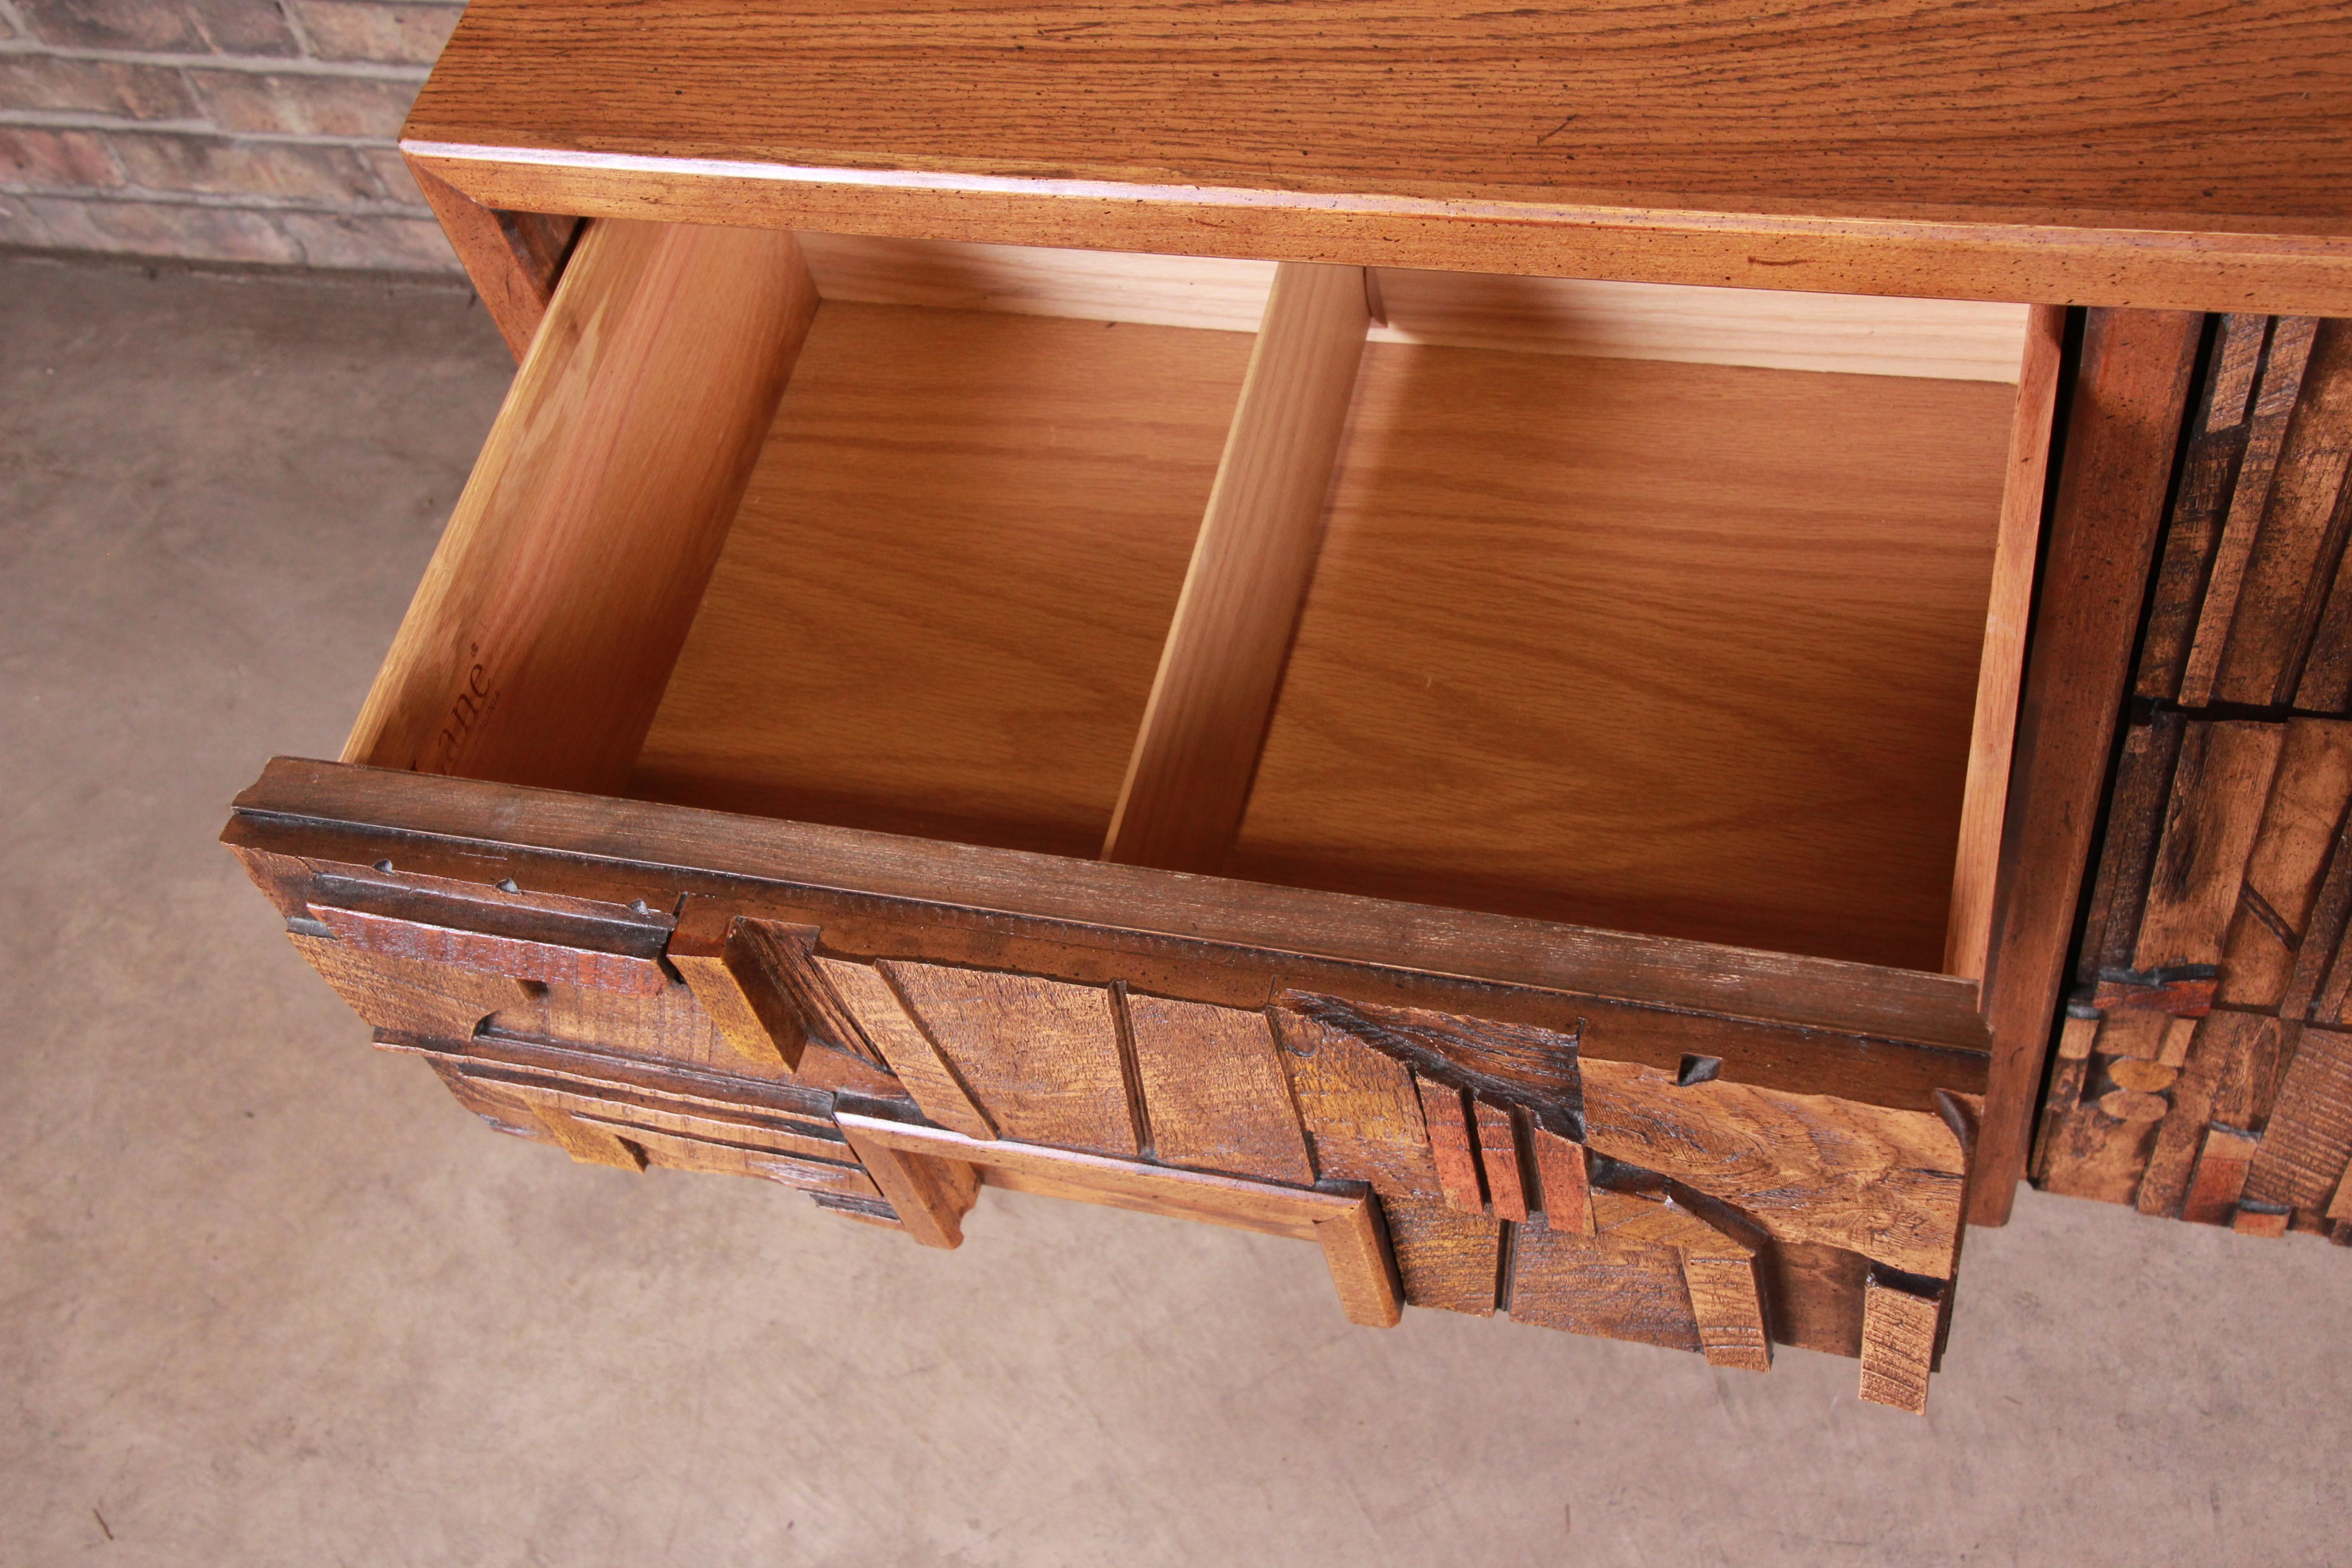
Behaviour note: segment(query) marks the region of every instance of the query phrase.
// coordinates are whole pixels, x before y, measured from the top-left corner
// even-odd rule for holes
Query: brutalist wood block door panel
[[[2341,567],[2352,510],[2352,321],[2235,312],[2211,322],[2146,626],[2032,1174],[2047,1189],[2263,1237],[2314,1231],[2352,1245],[2352,1070],[2343,931],[2352,896],[2352,856],[2345,837],[2352,797],[2352,589]]]
[[[1851,90],[1894,94],[1876,122],[1921,126],[1896,158],[1833,137],[1809,159],[1684,130],[1716,23],[1668,11],[1637,51],[1580,47],[1580,14],[1350,16],[1406,81],[1292,11],[1089,13],[926,6],[880,18],[586,0],[476,0],[417,104],[404,146],[522,365],[340,763],[278,760],[238,803],[227,835],[310,959],[375,1030],[495,1126],[594,1163],[761,1175],[926,1246],[959,1246],[990,1185],[1312,1240],[1352,1322],[1432,1306],[1639,1341],[1762,1372],[1776,1343],[1858,1356],[1865,1397],[1918,1409],[1948,1323],[1964,1215],[1998,1221],[2021,1171],[2090,836],[2206,310],[2344,308],[2347,253],[2307,213],[2342,208],[2341,132],[2255,91],[2300,25],[2084,32],[2054,7],[1958,97],[1853,64],[1937,47],[1935,17],[1867,7],[1846,31],[1776,38],[1822,114],[1851,126]],[[937,100],[938,73],[829,98],[806,68],[881,27],[999,89]],[[1580,61],[1572,104],[1470,63],[1501,50]],[[2141,89],[2190,58],[2210,92],[2151,131]]]

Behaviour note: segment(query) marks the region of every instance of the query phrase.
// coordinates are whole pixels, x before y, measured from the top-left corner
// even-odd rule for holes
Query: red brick
[[[297,53],[296,39],[277,0],[14,0],[34,35],[47,41],[69,47],[181,52],[217,52],[279,57]]]
[[[379,199],[379,186],[367,164],[349,149],[242,141],[195,134],[116,134],[114,150],[130,184],[159,192],[298,198],[342,204]]]
[[[423,209],[425,205],[425,199],[406,162],[395,149],[361,149],[360,153],[376,177],[385,198],[409,204]]]
[[[164,68],[33,55],[0,56],[0,103],[13,108],[121,114],[142,120],[187,118],[195,114],[194,101],[178,70]]]
[[[279,0],[176,0],[185,6],[215,52],[238,55],[289,56],[299,53],[298,41],[284,15]]]
[[[142,0],[16,0],[16,5],[34,36],[51,43],[71,47],[170,51],[205,51],[210,47],[186,9],[177,5]]]
[[[114,188],[125,183],[102,135],[91,132],[0,125],[0,182],[59,190]]]
[[[299,264],[302,253],[265,214],[242,209],[128,201],[34,196],[0,198],[0,239],[39,247],[205,260]]]
[[[0,246],[17,246],[39,248],[55,247],[47,229],[35,216],[29,199],[0,194]],[[0,23],[5,23],[5,16],[0,16]]]
[[[208,118],[223,131],[238,133],[336,135],[389,140],[396,135],[421,83],[291,74],[192,69],[186,74]]]
[[[459,265],[438,225],[429,219],[372,216],[341,216],[289,212],[278,215],[280,226],[300,251],[305,264],[319,268],[389,269],[419,271],[457,271]]]
[[[313,55],[322,59],[431,65],[462,14],[462,5],[383,3],[379,0],[289,0]]]

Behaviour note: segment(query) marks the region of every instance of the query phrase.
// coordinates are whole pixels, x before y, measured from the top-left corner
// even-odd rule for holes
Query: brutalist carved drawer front
[[[1888,9],[1834,31],[1754,17],[1807,87],[1769,86],[1773,124],[1820,126],[1818,156],[1713,130],[1732,84],[1652,68],[1717,47],[1695,12],[1307,15],[1294,8],[716,9],[695,0],[474,0],[411,119],[409,161],[521,362],[516,383],[339,763],[272,763],[228,830],[304,952],[393,1048],[418,1055],[492,1125],[599,1163],[756,1175],[939,1247],[990,1184],[1311,1239],[1356,1322],[1432,1306],[1642,1341],[1762,1371],[1776,1342],[1859,1355],[1868,1397],[1917,1409],[1948,1321],[1964,1217],[1998,1224],[2022,1173],[2097,805],[2209,309],[2345,310],[2352,261],[2306,217],[2347,188],[2332,135],[2271,117],[2298,155],[2245,162],[2242,105],[2278,101],[2226,20],[2082,31],[2053,12],[1958,97],[1854,62],[1935,46],[1931,16]],[[2177,123],[2148,129],[2149,86],[2192,66],[2205,88]],[[1571,107],[1494,59],[1558,58],[1586,73]],[[1856,159],[1853,125],[1937,128]],[[2054,80],[2073,119],[2043,143]]]
[[[2306,1230],[2352,1244],[2352,973],[2343,944],[2352,897],[2352,583],[2342,568],[2352,503],[2352,321],[2232,313],[2210,328],[2187,447],[2158,567],[2082,944],[2035,1156],[2034,1177],[2048,1189],[2265,1237]]]
[[[951,1247],[982,1184],[1179,1215],[1319,1242],[1351,1321],[1392,1324],[1402,1304],[1477,1312],[1704,1353],[1713,1363],[1766,1371],[1775,1342],[1861,1357],[1871,1397],[1917,1404],[1948,1302],[1985,1060],[1972,986],[1948,979],[1141,869],[328,764],[278,763],[240,803],[229,840],[288,916],[294,941],[392,1048],[425,1056],[469,1110],[586,1161],[757,1175],[809,1191],[821,1205]]]

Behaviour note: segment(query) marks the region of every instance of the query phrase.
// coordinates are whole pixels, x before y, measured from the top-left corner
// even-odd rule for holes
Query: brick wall
[[[214,260],[351,268],[452,270],[456,261],[394,148],[397,130],[428,67],[461,13],[462,0],[0,0],[0,244]]]

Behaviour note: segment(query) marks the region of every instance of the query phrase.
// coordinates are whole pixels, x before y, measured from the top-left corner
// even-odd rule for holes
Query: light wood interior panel
[[[1092,858],[1103,843],[1253,345],[1248,335],[1005,314],[827,302],[820,310],[635,770],[629,793],[663,801]]]
[[[1605,357],[1979,381],[2016,381],[2028,307],[2007,303],[1454,272],[1381,268],[1376,272],[1388,319],[1374,341]]]
[[[1101,856],[1123,863],[1213,874],[1238,832],[1299,612],[1308,587],[1368,325],[1366,278],[1361,268],[1286,262],[1273,290],[1125,781]]]
[[[1420,270],[1381,267],[1376,273],[1388,320],[1371,329],[1372,341],[1864,374],[2015,382],[2029,309],[2022,304]],[[863,236],[808,234],[801,237],[821,293],[827,300],[982,310],[1249,331],[1259,324],[1275,275],[1276,262]]]
[[[624,221],[595,224],[567,268],[342,753],[345,761],[600,793],[621,788],[639,751],[819,300],[793,235],[783,232]]]
[[[1987,973],[2026,643],[2040,550],[2045,483],[2053,441],[2067,311],[2063,306],[2035,306],[2022,350],[1994,563],[1989,595],[1969,762],[1946,942],[1945,972],[1979,980]]]
[[[2014,391],[2008,385],[1374,344],[1366,356],[1323,549],[1230,875],[1926,970],[1940,967]]]

